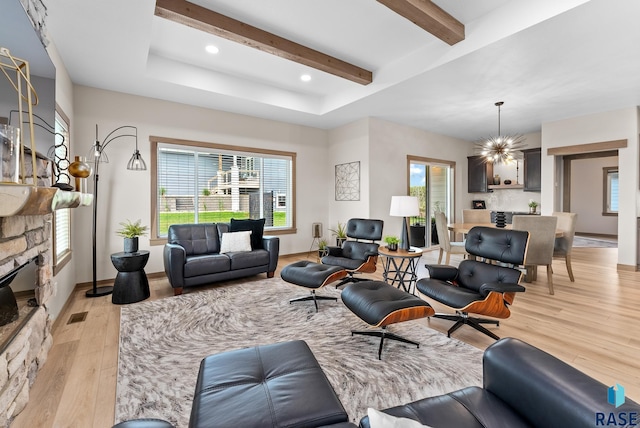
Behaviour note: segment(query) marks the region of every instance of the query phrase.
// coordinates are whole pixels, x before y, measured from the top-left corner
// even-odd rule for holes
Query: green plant
[[[133,238],[146,235],[148,231],[148,227],[141,225],[141,220],[137,220],[136,222],[131,222],[129,219],[125,222],[118,223],[123,227],[115,232],[120,236],[126,238]]]
[[[341,239],[345,239],[347,238],[346,229],[346,224],[345,224],[338,222],[336,228],[334,229],[329,229],[337,238]]]
[[[534,201],[535,200],[530,199],[528,205],[531,208],[535,208],[539,205],[538,202]]]
[[[318,241],[318,249],[322,251],[326,249],[328,245],[328,243],[326,239],[323,238]]]
[[[384,239],[385,243],[392,245],[393,244],[398,244],[400,241],[398,237],[394,236],[385,236]]]
[[[159,190],[160,196],[165,196],[167,191],[166,192],[166,188],[162,187],[161,186]]]
[[[208,188],[204,188],[202,191],[203,196],[207,197],[210,196],[211,192],[210,191]]]

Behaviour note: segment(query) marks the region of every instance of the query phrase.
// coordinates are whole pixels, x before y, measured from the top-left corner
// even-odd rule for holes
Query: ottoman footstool
[[[337,298],[324,296],[317,296],[315,290],[347,276],[347,272],[344,268],[337,266],[325,265],[303,260],[288,265],[283,268],[281,272],[281,278],[285,281],[311,290],[311,294],[309,295],[288,300],[290,303],[304,301],[313,300],[317,313],[318,309],[317,300],[332,300],[337,301]]]
[[[244,428],[295,427],[317,427],[331,425],[356,427],[348,423],[348,416],[332,387],[305,341],[298,340],[236,350],[209,356],[202,360],[196,386],[189,427],[240,427]]]
[[[342,290],[341,298],[347,308],[364,321],[370,325],[381,328],[381,330],[351,331],[352,335],[356,334],[381,337],[378,352],[378,359],[381,359],[381,355],[385,338],[415,345],[419,347],[418,343],[387,331],[386,326],[395,323],[433,316],[436,312],[428,303],[416,296],[380,281],[367,281],[349,285]]]

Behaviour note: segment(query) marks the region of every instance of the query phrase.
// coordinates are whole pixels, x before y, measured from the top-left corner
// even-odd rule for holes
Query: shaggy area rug
[[[305,340],[312,350],[352,420],[356,422],[367,413],[367,407],[384,408],[447,392],[470,385],[482,385],[482,351],[430,328],[426,319],[391,325],[388,330],[419,342],[420,348],[394,341],[385,341],[382,360],[377,359],[378,338],[351,335],[349,331],[370,328],[343,305],[339,297],[340,291],[331,286],[320,290],[318,294],[338,297],[338,301],[319,301],[320,310],[316,314],[312,301],[289,304],[288,299],[307,294],[307,290],[274,278],[249,281],[208,290],[193,290],[181,296],[123,306],[121,310],[120,342],[117,385],[116,422],[140,417],[154,417],[167,420],[179,427],[187,427],[200,360],[208,355],[239,348],[297,339]]]

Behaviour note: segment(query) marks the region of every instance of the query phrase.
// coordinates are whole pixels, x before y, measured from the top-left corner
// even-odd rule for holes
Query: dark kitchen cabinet
[[[523,150],[524,160],[524,191],[539,192],[541,191],[541,148]]]
[[[493,164],[484,162],[484,158],[481,156],[470,156],[468,159],[468,193],[484,193],[489,192],[488,185],[493,183]]]

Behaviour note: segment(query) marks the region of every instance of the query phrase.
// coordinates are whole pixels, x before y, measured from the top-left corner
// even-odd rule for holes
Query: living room
[[[333,127],[318,127],[238,113],[231,102],[229,110],[208,108],[137,94],[135,88],[103,89],[86,85],[71,78],[73,65],[62,60],[55,37],[47,49],[57,69],[55,103],[71,120],[71,155],[84,156],[95,138],[97,123],[101,139],[108,132],[122,125],[136,126],[141,154],[150,167],[143,173],[125,170],[134,145],[123,140],[109,146],[110,163],[101,168],[99,209],[97,274],[100,281],[111,281],[117,273],[108,256],[122,250],[122,239],[115,234],[121,221],[140,219],[148,225],[153,217],[151,188],[153,167],[149,141],[151,136],[296,153],[295,229],[279,234],[281,255],[301,255],[310,249],[312,224],[320,222],[326,229],[354,217],[379,218],[385,221],[385,233],[399,233],[402,219],[388,215],[391,196],[407,194],[407,155],[455,162],[455,212],[470,206],[473,196],[466,192],[467,172],[467,156],[475,154],[471,139],[458,138],[378,117],[374,112]],[[538,130],[525,129],[529,148],[543,148],[541,206],[542,214],[550,214],[559,203],[555,177],[558,160],[546,150],[569,148],[587,144],[626,140],[626,146],[620,149],[620,193],[626,196],[621,199],[618,220],[619,248],[612,262],[608,254],[605,259],[614,265],[613,275],[630,275],[636,268],[637,251],[638,156],[639,114],[636,102],[607,107],[579,115],[540,120]],[[75,289],[90,284],[92,274],[91,245],[92,216],[90,207],[80,207],[72,212],[73,257],[70,262],[56,274],[57,292],[49,304],[50,315],[55,320],[70,303],[79,308],[93,304],[72,299]],[[358,201],[335,201],[335,165],[360,162],[360,197]],[[141,247],[151,252],[146,271],[154,274],[163,272],[162,245],[155,237],[141,239]],[[492,98],[486,107],[490,129],[496,128]],[[591,1],[593,9],[610,7],[601,2]],[[505,112],[512,107],[506,96]],[[535,107],[540,113],[546,109],[544,105]]]

